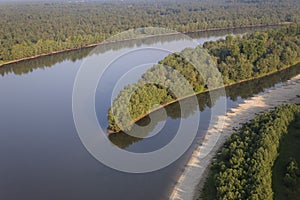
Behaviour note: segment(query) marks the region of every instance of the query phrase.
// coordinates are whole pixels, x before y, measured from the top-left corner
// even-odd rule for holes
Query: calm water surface
[[[217,106],[219,101],[211,102],[207,94],[198,95],[199,105],[191,105],[189,110],[182,114],[180,112],[179,104],[172,104],[166,108],[167,113],[166,124],[160,133],[150,138],[143,140],[131,137],[125,134],[113,134],[108,137],[113,144],[132,152],[146,152],[161,148],[172,139],[182,117],[189,119],[193,117],[193,113],[200,112],[201,120],[197,137],[191,149],[175,163],[159,171],[143,174],[129,174],[116,171],[105,166],[97,161],[86,151],[77,134],[73,120],[72,111],[72,90],[76,74],[84,58],[88,56],[91,48],[79,51],[65,53],[15,64],[0,68],[0,159],[0,199],[7,200],[51,200],[55,199],[74,200],[117,200],[121,199],[140,200],[166,199],[183,168],[193,148],[202,138],[210,118],[210,110],[212,106]],[[115,81],[132,66],[132,61],[136,64],[144,62],[158,62],[168,53],[149,50],[148,57],[142,57],[137,54],[132,54],[133,58],[120,62],[115,62],[113,67],[105,72],[107,77],[100,82],[96,95],[96,102],[101,102],[95,106],[101,127],[107,127],[106,115],[110,102],[111,89]],[[240,84],[226,89],[227,93],[227,99],[228,110],[249,97],[281,84],[290,78],[300,73],[300,66],[295,66],[285,71],[262,79]],[[192,34],[191,37],[201,43],[208,40],[215,40],[235,31],[216,32]],[[149,44],[163,43],[178,44],[176,36],[147,39]],[[116,48],[112,45],[106,45],[102,53],[106,51],[119,51],[118,48],[135,48],[139,45],[133,42],[131,47],[127,45]],[[138,123],[142,125],[149,123],[149,118],[145,118]],[[237,33],[243,33],[251,30],[246,29],[237,31]],[[152,132],[155,127],[150,127],[148,135]],[[182,103],[189,103],[188,98]],[[136,78],[132,78],[133,83]]]

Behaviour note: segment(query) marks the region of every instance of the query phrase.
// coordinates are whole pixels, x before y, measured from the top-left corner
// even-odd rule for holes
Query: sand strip
[[[203,185],[205,181],[209,165],[210,165],[213,158],[229,136],[233,133],[233,129],[240,127],[244,123],[254,118],[259,114],[280,105],[288,103],[300,103],[300,74],[285,83],[281,86],[277,87],[266,92],[255,96],[248,100],[246,100],[235,108],[234,108],[224,116],[219,117],[213,127],[209,129],[202,144],[197,147],[193,153],[189,161],[174,188],[169,199],[172,200],[193,200],[199,196]]]

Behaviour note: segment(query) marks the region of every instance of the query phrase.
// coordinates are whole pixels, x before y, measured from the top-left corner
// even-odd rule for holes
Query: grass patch
[[[273,178],[272,176],[273,181],[272,185],[274,193],[274,200],[285,200],[287,199],[292,200],[300,200],[300,178],[298,175],[298,181],[296,185],[292,188],[287,187],[284,183],[284,177],[286,172],[286,168],[291,158],[295,159],[299,165],[300,161],[300,120],[298,117],[298,120],[292,123],[289,128],[289,133],[285,136],[281,142],[279,150],[279,155],[275,163],[273,170]]]

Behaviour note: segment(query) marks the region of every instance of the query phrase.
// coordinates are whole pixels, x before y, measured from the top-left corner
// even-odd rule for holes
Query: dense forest
[[[1,4],[0,9],[0,65],[9,61],[42,54],[46,54],[55,51],[82,47],[91,44],[102,42],[111,36],[123,31],[134,28],[145,27],[160,27],[167,28],[181,32],[186,32],[198,30],[205,30],[215,28],[222,28],[248,26],[255,25],[266,25],[287,22],[300,22],[299,12],[300,4],[298,0],[276,1],[217,1],[189,0],[187,1],[160,1],[155,3],[151,1],[145,1],[77,2],[56,2],[11,4]]]
[[[248,34],[242,37],[237,37],[229,36],[224,40],[220,40],[216,42],[208,42],[204,44],[204,48],[208,50],[211,55],[215,57],[219,67],[219,69],[222,74],[225,84],[232,83],[253,77],[261,76],[284,68],[298,61],[300,56],[299,52],[300,50],[300,25],[292,26],[286,29],[284,28],[279,31],[269,31],[261,33]]]
[[[168,56],[148,70],[137,83],[126,86],[120,93],[114,101],[113,105],[108,114],[109,129],[115,132],[122,130],[130,130],[135,120],[130,119],[138,119],[142,116],[146,115],[152,110],[186,96],[204,91],[222,86],[224,81],[225,85],[235,83],[252,78],[259,77],[286,68],[299,61],[300,57],[300,24],[288,26],[275,31],[257,32],[235,37],[229,36],[218,41],[205,43],[204,48],[200,45],[194,49],[188,48],[179,53],[175,53]],[[193,92],[187,90],[186,82],[177,80],[181,78],[173,72],[175,71],[180,73],[192,88]],[[173,93],[171,88],[181,89],[179,96]],[[222,78],[220,78],[216,68],[221,72]],[[144,84],[155,80],[155,84]],[[214,68],[214,63],[218,64]],[[167,68],[173,68],[173,71]],[[125,114],[129,112],[130,116]]]
[[[300,119],[300,106],[292,104],[279,107],[272,111],[260,115],[248,123],[244,124],[242,128],[231,136],[228,139],[212,165],[210,174],[203,191],[203,199],[217,199],[224,200],[245,199],[270,200],[274,199],[274,193],[272,187],[272,171],[274,163],[278,156],[279,147],[282,140],[288,133],[289,125],[294,121]],[[295,184],[298,174],[297,163],[293,158],[285,164],[285,174],[283,177],[285,184]]]

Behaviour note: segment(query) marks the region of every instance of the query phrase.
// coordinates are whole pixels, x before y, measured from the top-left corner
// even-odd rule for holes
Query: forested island
[[[246,0],[230,1],[220,0],[214,1],[202,0],[172,1],[164,0],[155,3],[151,1],[134,1],[86,2],[61,2],[27,3],[15,4],[11,3],[1,4],[0,9],[0,65],[10,62],[61,51],[85,47],[94,44],[98,44],[104,41],[113,35],[130,29],[144,27],[161,27],[183,32],[190,32],[200,30],[213,30],[221,28],[227,28],[251,26],[260,26],[296,22],[300,22],[299,12],[300,4],[298,0],[274,1],[252,1]]]
[[[300,174],[298,162],[300,162],[299,152],[300,106],[293,104],[281,106],[273,110],[260,115],[248,123],[244,124],[242,128],[228,138],[222,149],[221,149],[211,167],[210,173],[208,177],[202,193],[201,199],[207,200],[212,199],[228,200],[243,199],[271,200],[276,199],[280,200],[287,199],[298,199],[299,194]]]
[[[286,82],[300,73],[300,63],[284,70],[284,72],[280,71],[264,77],[258,79],[254,79],[250,81],[246,81],[241,83],[232,85],[225,88],[227,98],[228,98],[232,101],[237,101],[240,97],[244,99],[250,98],[254,96],[264,92],[266,88],[276,87],[276,84],[280,82]],[[220,95],[215,98],[211,100],[209,93],[206,92],[196,95],[198,103],[193,105],[193,101],[189,98],[180,101],[185,105],[189,105],[189,109],[184,110],[184,113],[180,108],[180,103],[176,102],[165,107],[164,108],[166,112],[168,117],[172,119],[178,119],[182,118],[186,119],[199,109],[202,112],[209,108],[213,108],[216,104],[216,100],[220,99],[222,94],[217,92],[214,92],[215,95]],[[120,148],[127,148],[137,142],[141,141],[143,138],[138,138],[122,132],[110,134],[107,136],[112,143]],[[144,126],[144,127],[139,136],[146,135],[150,132],[153,131],[157,123],[164,121],[166,119],[163,117],[157,117],[154,119],[158,122],[150,124],[150,120],[149,116],[147,116],[136,122],[140,126]],[[160,110],[155,111],[160,113]]]
[[[219,83],[218,73],[205,67],[215,61],[223,79],[224,85],[229,85],[243,81],[264,76],[271,73],[284,69],[300,61],[300,25],[296,24],[278,30],[274,30],[263,32],[257,32],[235,37],[227,35],[226,39],[222,39],[214,42],[208,42],[193,49],[189,48],[184,50],[180,53],[171,54],[147,71],[137,83],[126,86],[114,100],[113,105],[108,114],[109,128],[110,132],[119,132],[121,129],[118,124],[122,124],[122,130],[130,130],[134,122],[158,108],[169,104],[181,98],[191,95],[188,91],[182,91],[180,98],[175,95],[166,87],[156,84],[143,84],[154,78],[165,83],[172,85],[172,80],[176,79],[176,75],[162,66],[168,66],[181,73],[193,88],[194,93],[200,93],[208,90],[208,85],[210,85],[209,89],[213,89],[212,87],[222,86],[223,83]],[[201,73],[190,63],[188,59],[192,59],[202,65]],[[124,119],[125,109],[129,109],[132,120]],[[199,57],[204,54],[202,47],[213,60]],[[183,81],[174,87],[179,88],[184,88]],[[130,101],[129,105],[123,104]]]

